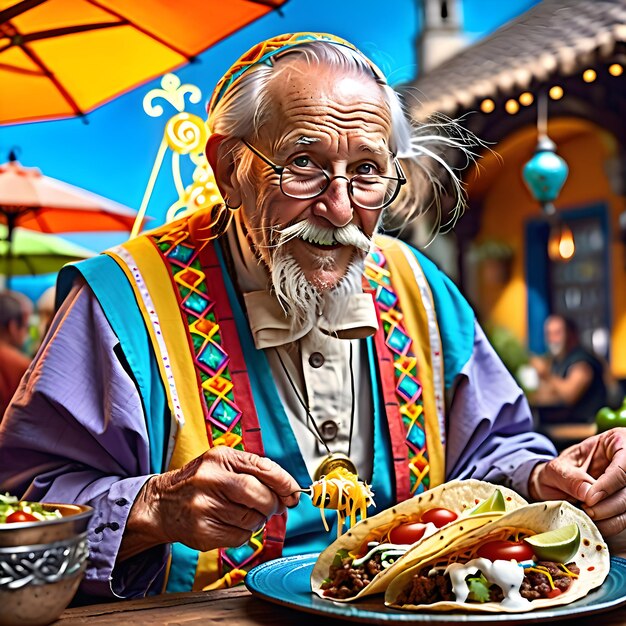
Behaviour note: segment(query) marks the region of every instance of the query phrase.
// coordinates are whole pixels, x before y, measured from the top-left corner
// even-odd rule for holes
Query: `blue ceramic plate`
[[[585,597],[573,603],[552,608],[519,614],[418,613],[400,611],[384,607],[382,595],[371,596],[355,603],[338,603],[322,599],[311,592],[310,576],[318,554],[309,554],[282,558],[262,564],[248,573],[244,583],[252,593],[264,599],[296,610],[323,616],[367,623],[428,622],[452,624],[461,624],[475,622],[505,622],[513,624],[574,618],[604,611],[626,604],[626,559],[611,556],[611,568],[607,578],[601,587],[591,592]]]

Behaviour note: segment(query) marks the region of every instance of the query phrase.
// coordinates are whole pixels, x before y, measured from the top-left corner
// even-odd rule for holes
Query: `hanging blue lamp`
[[[531,193],[536,200],[541,203],[546,216],[556,213],[553,203],[558,196],[568,176],[568,166],[564,159],[556,154],[556,145],[546,134],[540,135],[534,156],[523,167],[523,178]]]

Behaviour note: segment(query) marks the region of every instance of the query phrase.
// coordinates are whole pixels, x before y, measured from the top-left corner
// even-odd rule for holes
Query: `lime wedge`
[[[580,531],[577,524],[573,524],[550,531],[525,538],[524,541],[531,546],[536,556],[539,560],[566,563],[576,554],[580,544]]]
[[[500,490],[496,489],[489,498],[481,502],[475,507],[469,511],[468,515],[472,515],[479,514],[497,512],[505,512],[506,510],[505,500]]]

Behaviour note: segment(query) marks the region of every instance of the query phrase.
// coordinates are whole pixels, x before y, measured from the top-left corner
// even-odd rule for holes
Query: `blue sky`
[[[44,173],[110,198],[138,210],[161,138],[164,118],[150,118],[143,112],[142,101],[145,92],[160,85],[156,79],[89,113],[87,124],[77,119],[60,120],[0,127],[0,162],[6,160],[10,149],[17,148],[18,158],[23,165],[39,167]],[[201,55],[198,62],[179,69],[176,73],[184,83],[198,84],[207,100],[213,86],[234,60],[255,43],[278,33],[306,30],[334,33],[351,41],[380,66],[393,84],[406,83],[415,78],[417,70],[416,42],[419,30],[418,0],[343,0],[289,0],[280,12],[272,12]],[[464,25],[466,33],[471,39],[480,38],[534,4],[538,0],[463,0]],[[170,178],[165,170],[159,178],[148,212],[155,217],[154,224],[160,223],[165,210],[176,197]],[[90,235],[81,233],[67,237],[97,251],[120,241],[124,235]],[[203,116],[203,105],[190,105],[187,110]]]

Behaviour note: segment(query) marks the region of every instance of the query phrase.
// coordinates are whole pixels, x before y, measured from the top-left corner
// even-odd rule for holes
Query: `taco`
[[[512,490],[479,480],[471,479],[447,483],[407,500],[358,523],[321,553],[314,567],[311,577],[312,591],[321,597],[342,602],[352,601],[363,596],[384,591],[388,583],[400,570],[431,554],[435,554],[461,534],[465,534],[499,518],[504,514],[527,504],[525,500]]]
[[[585,513],[566,502],[555,501],[529,505],[509,513],[464,537],[459,534],[451,546],[406,568],[389,583],[385,595],[385,604],[394,608],[419,611],[523,612],[569,603],[583,597],[602,583],[608,574],[610,565],[609,551],[599,531]]]

